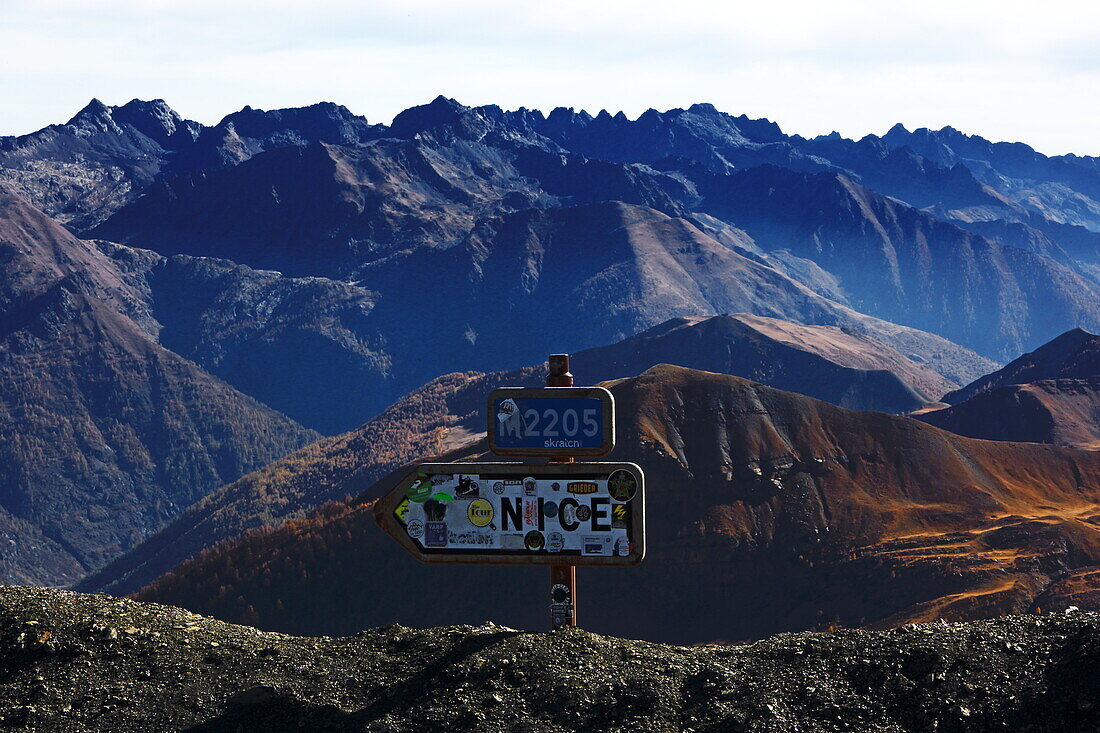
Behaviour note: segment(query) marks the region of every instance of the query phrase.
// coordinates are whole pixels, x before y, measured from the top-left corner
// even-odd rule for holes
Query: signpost
[[[630,566],[641,562],[645,554],[644,474],[635,464],[607,462],[575,463],[573,455],[604,456],[615,446],[614,400],[610,392],[599,387],[573,388],[568,354],[550,355],[547,388],[501,388],[493,391],[488,398],[488,441],[492,451],[503,456],[548,456],[550,463],[422,463],[374,506],[375,517],[381,528],[416,558],[426,563],[541,564],[551,565],[551,628],[576,624],[576,565]]]
[[[644,492],[642,471],[632,463],[571,463],[549,464],[505,463],[428,463],[420,465],[375,505],[375,513],[384,530],[416,558],[427,563],[635,565],[644,558]]]

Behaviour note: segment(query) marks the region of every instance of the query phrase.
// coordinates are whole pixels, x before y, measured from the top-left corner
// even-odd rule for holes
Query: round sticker
[[[539,530],[530,530],[525,536],[525,545],[528,550],[535,551],[543,549],[545,543],[543,535]]]
[[[494,516],[494,508],[487,500],[478,498],[471,502],[468,507],[467,512],[468,519],[474,526],[481,527],[487,526],[492,520]]]
[[[555,517],[558,512],[558,506],[556,502],[552,501],[546,501],[543,505],[543,513],[546,517],[551,518]]]
[[[576,510],[576,518],[582,522],[587,521],[591,516],[591,510],[589,506],[583,504],[578,506]]]
[[[616,501],[623,502],[630,501],[634,496],[637,490],[637,480],[631,472],[621,469],[612,473],[608,480],[608,490],[610,494]]]
[[[413,519],[406,525],[406,529],[409,536],[415,539],[418,539],[423,536],[424,529],[424,525],[422,521],[418,519]]]
[[[551,532],[547,535],[546,546],[547,551],[555,553],[560,552],[564,549],[564,537],[560,532]]]
[[[505,484],[501,481],[496,481],[493,485],[493,491],[498,495],[502,495],[505,490]]]
[[[555,482],[551,484],[551,489],[554,491],[559,491],[560,489],[560,483],[556,482]]]

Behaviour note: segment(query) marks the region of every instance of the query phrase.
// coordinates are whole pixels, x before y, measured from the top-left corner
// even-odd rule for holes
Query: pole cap
[[[570,354],[550,354],[548,360],[549,375],[547,379],[547,387],[569,387],[573,386],[573,376],[570,371]]]

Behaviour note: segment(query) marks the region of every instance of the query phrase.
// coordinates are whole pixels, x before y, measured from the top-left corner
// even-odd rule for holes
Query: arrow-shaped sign
[[[585,565],[636,565],[645,555],[644,477],[639,467],[630,463],[599,462],[548,464],[487,463],[431,463],[420,465],[375,505],[375,517],[380,526],[417,559],[433,563]]]

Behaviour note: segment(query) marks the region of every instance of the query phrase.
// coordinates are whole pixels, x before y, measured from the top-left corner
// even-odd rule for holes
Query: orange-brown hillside
[[[691,641],[753,637],[780,630],[840,624],[886,625],[936,617],[973,618],[1095,600],[1093,566],[1100,566],[1100,454],[1042,445],[987,442],[960,437],[908,418],[850,410],[729,376],[660,365],[637,377],[613,382],[621,433],[614,459],[635,460],[647,473],[648,558],[639,568],[580,570],[580,621],[587,628],[652,639]],[[370,503],[400,476],[399,470],[348,505],[331,505],[305,520],[248,535],[189,561],[138,594],[139,599],[178,604],[197,611],[294,632],[341,633],[394,621],[415,625],[492,620],[515,626],[538,629],[546,623],[545,569],[421,566],[374,526]],[[472,441],[451,456],[478,456],[484,442]]]
[[[187,509],[170,524],[80,583],[80,590],[125,594],[136,590],[173,567],[218,542],[235,538],[247,530],[301,517],[327,501],[357,495],[392,470],[411,461],[427,459],[465,443],[485,430],[484,406],[487,393],[499,386],[535,386],[545,382],[545,369],[541,366],[487,373],[467,372],[444,375],[413,391],[351,433],[321,441],[218,490]],[[732,374],[851,408],[901,412],[939,398],[952,384],[933,370],[864,335],[831,326],[809,326],[747,314],[728,314],[705,317],[675,318],[615,344],[581,351],[573,356],[573,369],[580,379],[591,382],[636,375],[657,364],[670,363],[701,370]]]

